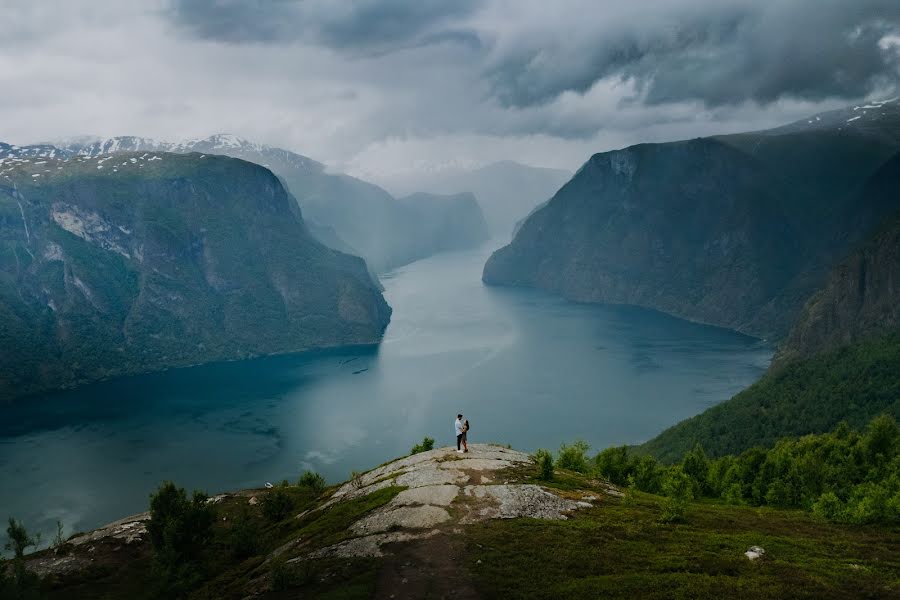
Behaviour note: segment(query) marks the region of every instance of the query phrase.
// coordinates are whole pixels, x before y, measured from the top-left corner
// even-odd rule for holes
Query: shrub
[[[539,449],[533,456],[533,457],[538,469],[537,478],[544,481],[549,481],[553,479],[554,471],[554,464],[552,455],[547,449]]]
[[[641,491],[649,493],[658,493],[661,489],[663,470],[653,458],[649,456],[642,456],[633,462],[630,468],[629,484]]]
[[[8,540],[4,547],[8,550],[12,550],[14,554],[15,559],[23,559],[26,548],[37,545],[37,540],[28,533],[23,523],[10,517],[8,521],[8,526],[6,531]]]
[[[246,505],[244,504],[237,515],[232,521],[231,528],[228,534],[228,541],[231,553],[234,558],[241,559],[255,555],[259,548],[259,528],[254,522]]]
[[[697,443],[692,450],[685,454],[682,461],[683,472],[691,479],[693,490],[693,495],[697,497],[709,491],[708,479],[709,469],[709,461],[702,447]]]
[[[423,452],[432,450],[434,446],[435,440],[427,436],[423,438],[422,442],[413,446],[410,452],[411,456],[412,455]]]
[[[201,566],[205,548],[212,538],[212,526],[215,519],[215,510],[213,505],[207,503],[207,494],[195,490],[190,501],[183,488],[178,488],[171,482],[165,482],[151,495],[150,510],[151,518],[147,525],[148,536],[151,542],[157,567],[160,572],[159,584],[165,589],[159,591],[161,595],[175,596],[182,595],[202,578]]]
[[[821,496],[812,506],[813,514],[820,519],[833,522],[842,520],[844,509],[844,505],[834,492],[827,492]]]
[[[306,488],[316,492],[320,492],[326,488],[326,481],[323,476],[315,472],[305,471],[298,481],[298,486],[302,488]]]
[[[277,487],[267,491],[264,496],[261,503],[262,514],[271,522],[278,522],[284,520],[294,508],[294,501],[291,495],[282,487]]]
[[[363,473],[356,471],[352,471],[350,479],[351,486],[355,489],[361,489],[363,485],[362,477]]]
[[[586,442],[579,440],[570,445],[561,444],[556,463],[557,467],[583,473],[588,472],[588,465],[586,455],[590,447]]]
[[[679,521],[683,520],[687,505],[693,498],[694,481],[684,471],[681,465],[670,468],[666,473],[662,482],[662,490],[666,498],[663,505],[663,510],[660,520],[666,523]]]
[[[62,522],[59,520],[56,521],[57,531],[55,535],[51,546],[55,549],[61,548],[65,544],[66,540],[64,534],[64,530]]]
[[[631,464],[629,460],[628,449],[625,445],[620,447],[611,447],[602,451],[595,456],[594,460],[598,475],[617,485],[624,485],[628,483],[631,472]]]

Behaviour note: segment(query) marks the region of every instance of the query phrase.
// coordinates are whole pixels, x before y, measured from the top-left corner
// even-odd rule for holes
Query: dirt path
[[[427,599],[432,600],[474,600],[480,598],[464,564],[464,542],[457,536],[443,534],[406,543],[389,545],[378,576],[375,599],[384,600]]]

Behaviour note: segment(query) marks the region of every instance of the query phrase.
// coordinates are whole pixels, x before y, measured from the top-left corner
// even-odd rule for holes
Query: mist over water
[[[772,349],[759,341],[726,330],[694,324],[633,307],[576,305],[539,291],[483,287],[480,280],[481,268],[496,242],[477,251],[443,254],[399,269],[384,278],[385,294],[395,313],[380,347],[342,349],[213,365],[121,379],[6,406],[0,432],[0,517],[13,516],[49,536],[60,518],[69,534],[147,509],[148,494],[164,479],[212,493],[295,478],[305,469],[318,470],[334,483],[404,453],[426,434],[445,446],[453,441],[452,420],[458,411],[471,418],[471,441],[508,443],[529,451],[583,438],[595,448],[644,441],[668,426],[734,394],[757,378],[767,365]]]

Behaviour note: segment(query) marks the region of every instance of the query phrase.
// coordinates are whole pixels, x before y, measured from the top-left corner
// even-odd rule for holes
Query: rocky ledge
[[[333,556],[381,556],[386,544],[420,539],[451,531],[460,526],[489,519],[525,517],[548,519],[566,519],[568,513],[581,507],[590,507],[597,496],[588,495],[577,499],[563,497],[537,485],[517,482],[512,470],[531,463],[531,457],[524,453],[495,445],[471,444],[469,453],[460,453],[449,447],[432,450],[388,463],[344,484],[317,510],[324,510],[335,504],[368,495],[382,488],[397,486],[406,488],[385,505],[367,514],[350,526],[351,537],[337,544],[319,549],[305,556],[296,557],[293,561]]]

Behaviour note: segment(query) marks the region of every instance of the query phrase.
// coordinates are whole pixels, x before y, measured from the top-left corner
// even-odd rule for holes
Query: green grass
[[[659,525],[660,497],[635,492],[628,501],[604,497],[595,508],[582,511],[568,521],[502,520],[470,526],[466,531],[467,565],[484,597],[537,598],[836,598],[859,597],[886,598],[900,593],[900,533],[872,528],[854,528],[822,525],[800,512],[756,509],[705,503],[690,504],[684,525]],[[760,545],[768,551],[764,559],[753,563],[742,555],[752,545]]]

